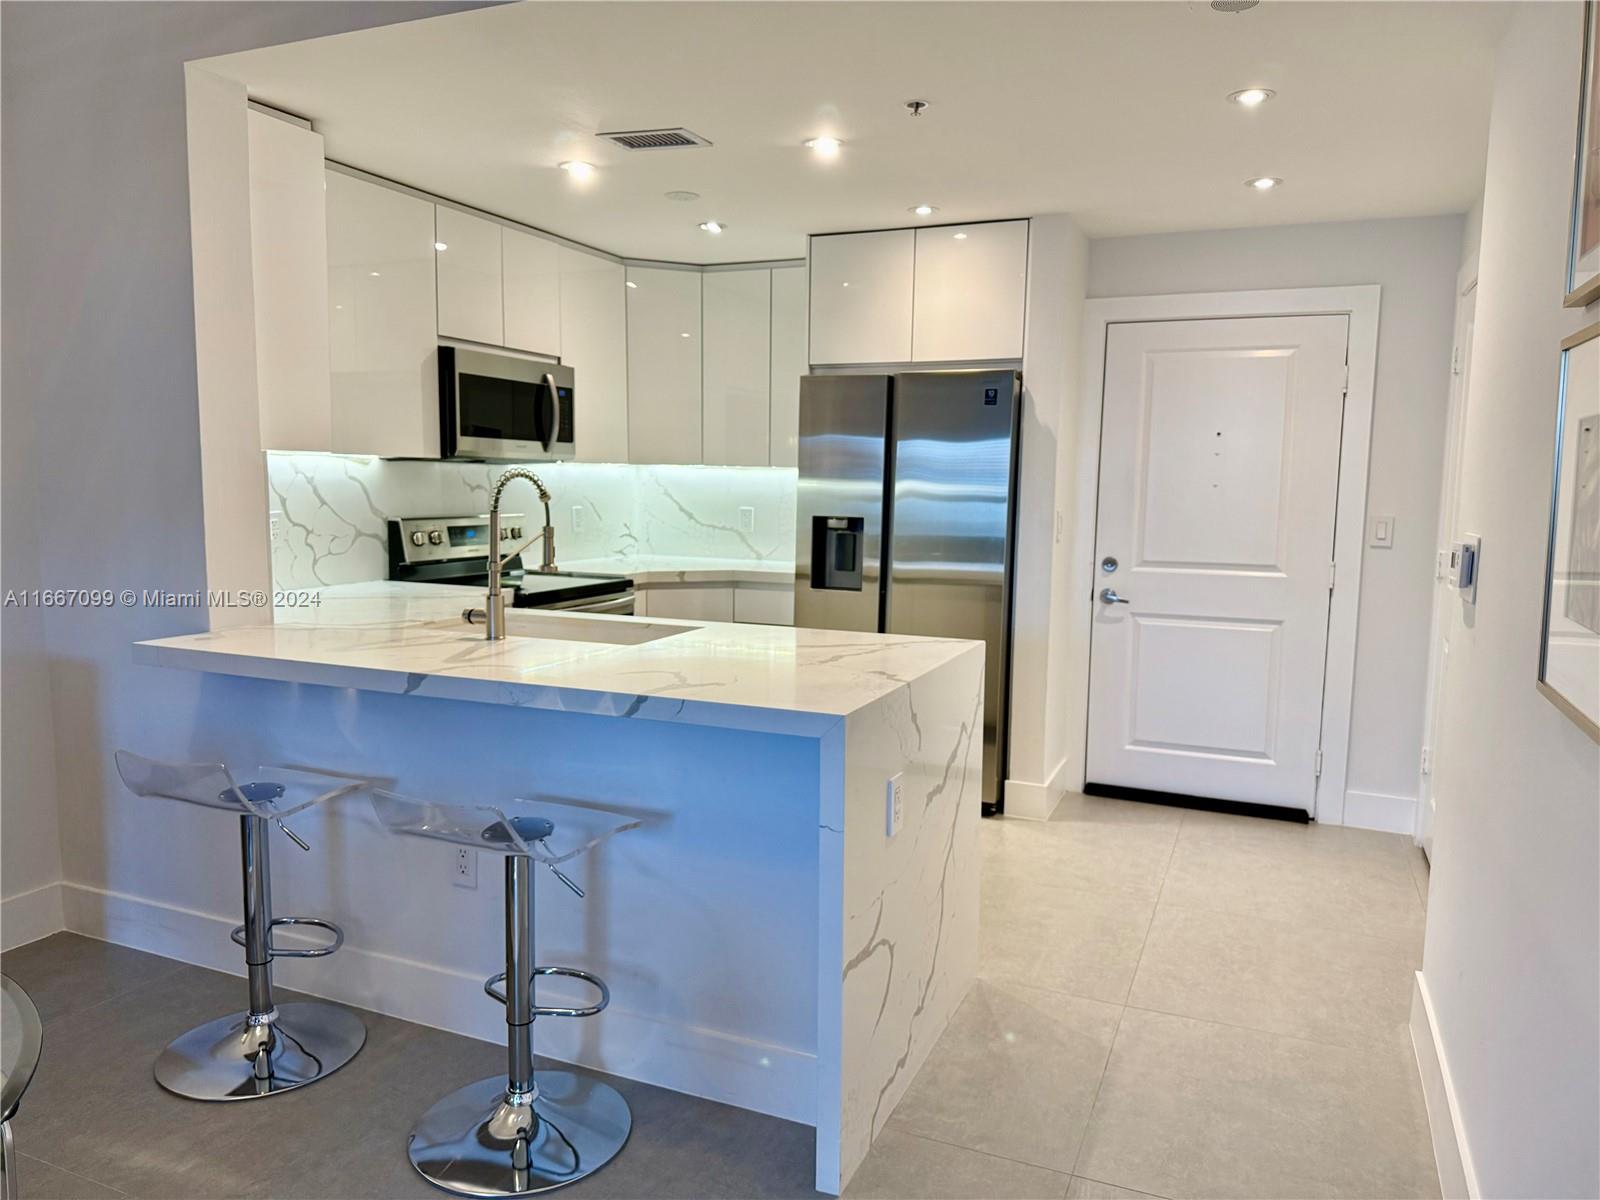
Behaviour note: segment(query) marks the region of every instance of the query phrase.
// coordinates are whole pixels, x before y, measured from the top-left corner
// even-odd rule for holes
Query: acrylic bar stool
[[[479,1197],[522,1196],[557,1188],[592,1174],[617,1154],[629,1136],[632,1116],[623,1097],[606,1083],[565,1070],[533,1070],[533,1021],[540,1016],[583,1017],[597,1015],[609,1004],[609,989],[596,975],[576,968],[535,966],[533,864],[540,861],[580,899],[584,892],[559,866],[641,822],[611,811],[540,800],[520,800],[496,806],[459,806],[430,803],[374,789],[371,800],[380,819],[390,830],[504,855],[506,971],[485,981],[484,992],[506,1006],[508,1073],[469,1084],[437,1102],[416,1125],[409,1140],[409,1156],[417,1171],[435,1185],[456,1194]],[[539,976],[566,976],[594,986],[598,1002],[586,1007],[550,1007],[537,1005],[533,981]]]
[[[364,1045],[366,1030],[358,1016],[341,1006],[319,1001],[274,1004],[270,967],[274,958],[320,958],[334,953],[344,942],[338,925],[312,917],[272,917],[268,821],[305,851],[311,847],[284,824],[285,819],[312,806],[359,789],[364,782],[284,767],[259,767],[259,780],[239,785],[224,764],[160,762],[120,749],[114,758],[124,784],[137,795],[164,797],[236,813],[240,816],[244,922],[230,935],[246,952],[249,1010],[212,1020],[181,1035],[164,1050],[155,1064],[155,1078],[168,1091],[193,1099],[213,1101],[251,1099],[291,1090],[325,1077],[349,1061]],[[311,926],[330,933],[331,943],[313,948],[293,949],[273,945],[272,930],[287,926]]]

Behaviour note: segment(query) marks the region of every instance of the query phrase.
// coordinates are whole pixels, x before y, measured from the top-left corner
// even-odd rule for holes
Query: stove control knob
[[[509,531],[509,537],[515,540],[521,539],[522,535],[522,531],[521,527],[512,527]]]
[[[423,531],[418,530],[411,533],[410,538],[411,543],[416,546],[421,546],[425,543],[426,539],[425,535]]]
[[[443,541],[443,533],[439,530],[435,529],[428,532],[428,541],[433,545],[440,545]]]

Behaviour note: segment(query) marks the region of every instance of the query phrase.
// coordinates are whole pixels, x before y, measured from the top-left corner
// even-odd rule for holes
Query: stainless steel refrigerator
[[[975,639],[986,643],[982,801],[986,814],[1002,809],[1009,699],[1013,561],[1022,377],[1014,370],[985,370],[805,376],[801,381],[799,425],[795,617],[796,626]]]

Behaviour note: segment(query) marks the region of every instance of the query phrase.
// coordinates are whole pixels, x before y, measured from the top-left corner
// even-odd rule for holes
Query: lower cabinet
[[[794,601],[792,584],[644,584],[637,589],[635,615],[656,618],[786,625],[793,625]]]

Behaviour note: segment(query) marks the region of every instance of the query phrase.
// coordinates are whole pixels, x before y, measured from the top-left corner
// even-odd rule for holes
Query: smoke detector
[[[709,140],[682,127],[628,131],[601,132],[595,135],[630,151],[685,148],[712,145]]]

